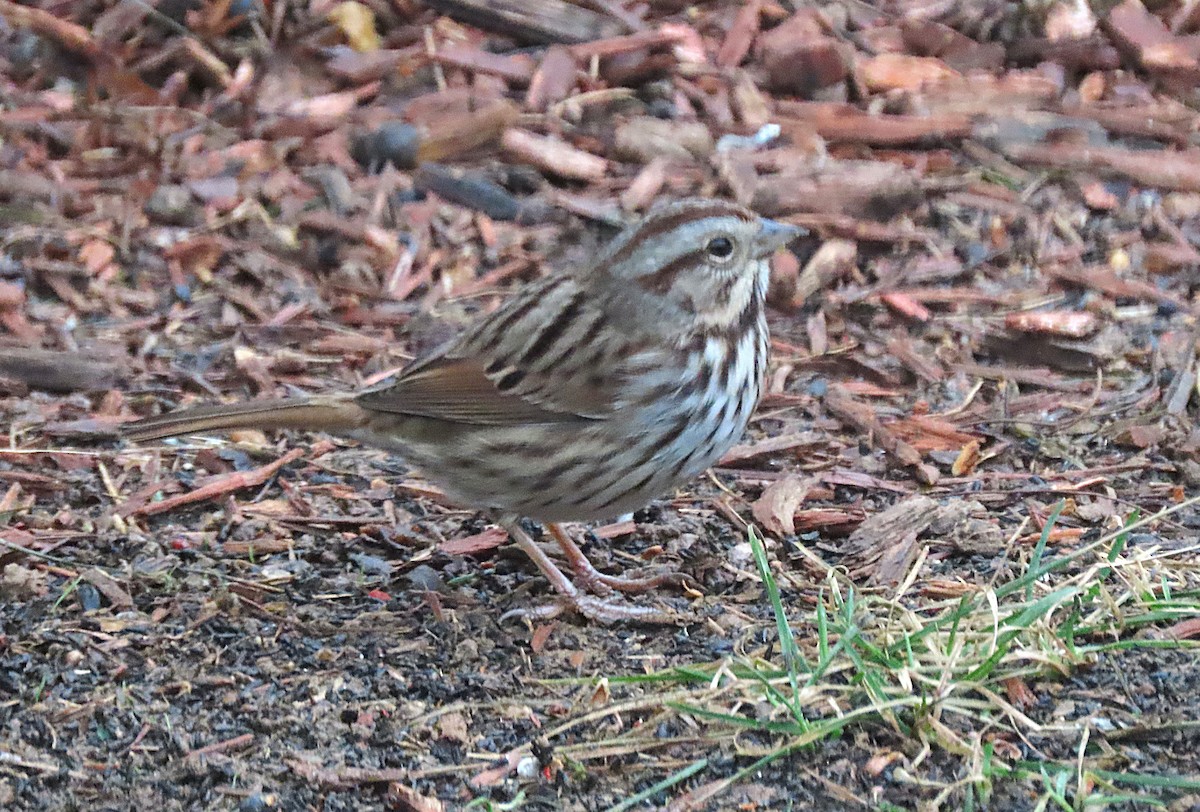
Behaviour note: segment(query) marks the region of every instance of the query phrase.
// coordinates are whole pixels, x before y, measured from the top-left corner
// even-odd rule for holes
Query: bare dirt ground
[[[8,442],[0,452],[0,809],[894,809],[1199,808],[1200,628],[1196,322],[1200,235],[1198,4],[970,3],[652,3],[512,4],[461,2],[31,2],[0,1],[0,413]],[[774,261],[770,389],[745,440],[708,476],[621,522],[575,530],[601,570],[675,567],[692,585],[639,597],[681,613],[677,627],[603,626],[568,616],[534,623],[500,616],[552,599],[535,568],[472,510],[448,504],[398,457],[321,436],[254,434],[137,447],[116,441],[118,423],[184,404],[356,387],[379,380],[549,268],[582,263],[620,220],[660,200],[695,194],[730,196],[813,233]],[[748,525],[759,526],[769,564],[758,566]]]

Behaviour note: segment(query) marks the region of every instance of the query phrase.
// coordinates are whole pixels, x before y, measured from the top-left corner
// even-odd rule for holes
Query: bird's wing
[[[366,409],[481,425],[513,425],[554,422],[585,422],[610,418],[627,394],[631,360],[637,349],[632,339],[608,328],[601,305],[571,278],[560,275],[535,284],[502,306],[449,346],[409,366],[382,387],[361,394],[356,401]]]

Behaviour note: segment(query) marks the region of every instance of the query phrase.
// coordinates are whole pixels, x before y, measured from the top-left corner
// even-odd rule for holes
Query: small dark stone
[[[157,12],[164,17],[180,24],[185,23],[188,12],[200,10],[203,5],[201,0],[163,0],[156,5]],[[150,17],[152,22],[157,18]]]
[[[310,184],[320,189],[328,207],[336,213],[345,215],[353,208],[355,200],[355,193],[346,174],[338,167],[331,165],[323,165],[308,169],[303,174],[304,179]]]
[[[660,503],[652,503],[633,513],[634,522],[638,524],[654,524],[660,522],[663,516],[663,509]]]
[[[544,184],[544,179],[536,169],[525,165],[514,164],[499,167],[496,172],[497,180],[507,189],[514,194],[527,195],[536,193]]]
[[[427,564],[421,564],[412,569],[407,576],[413,588],[428,591],[440,591],[444,589],[445,585],[439,573]]]
[[[43,39],[30,31],[20,31],[0,51],[0,56],[7,57],[13,77],[20,81],[25,79],[32,75],[44,58],[46,50]]]
[[[273,799],[269,799],[265,797],[260,793],[256,793],[245,797],[239,802],[238,808],[239,812],[260,812],[274,807]]]
[[[349,558],[357,564],[364,573],[369,575],[386,576],[390,575],[392,570],[392,565],[387,561],[379,557],[361,553],[351,553]]]
[[[521,202],[501,186],[476,173],[466,172],[431,162],[422,164],[413,180],[418,187],[435,193],[445,199],[484,213],[495,220],[510,221],[516,219],[521,211]]]
[[[340,242],[337,238],[329,236],[323,236],[317,239],[315,255],[319,267],[324,270],[332,270],[340,265]]]
[[[673,101],[668,99],[653,99],[647,106],[647,114],[655,118],[670,120],[675,118],[677,114],[677,110]]]
[[[82,609],[86,612],[94,611],[100,608],[101,600],[99,592],[95,587],[88,583],[80,583],[77,589],[78,600]]]
[[[352,143],[351,154],[357,162],[370,172],[377,172],[389,163],[400,169],[414,169],[417,165],[421,134],[417,128],[407,123],[393,120],[384,123],[378,129],[358,136]]]
[[[964,245],[956,246],[955,251],[969,269],[981,264],[987,260],[991,254],[990,248],[981,242],[971,242]]]
[[[722,638],[716,638],[709,641],[708,646],[709,653],[715,656],[724,656],[733,652],[733,641]]]
[[[262,16],[264,8],[261,0],[231,0],[228,12],[229,18],[242,17],[246,17],[248,20],[258,18]]]
[[[396,205],[402,205],[409,202],[417,202],[425,200],[427,196],[426,191],[413,187],[409,187],[397,190],[392,196],[392,202]]]
[[[235,448],[229,447],[224,447],[217,451],[217,456],[222,460],[229,463],[238,471],[248,471],[255,467],[255,462],[245,452]]]

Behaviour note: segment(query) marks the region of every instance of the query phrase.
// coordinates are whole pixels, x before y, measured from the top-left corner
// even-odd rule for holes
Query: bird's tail
[[[248,429],[297,429],[343,433],[364,426],[367,416],[366,410],[349,399],[325,398],[290,398],[252,401],[237,404],[204,406],[147,418],[121,426],[121,436],[137,441],[153,440],[190,434]]]

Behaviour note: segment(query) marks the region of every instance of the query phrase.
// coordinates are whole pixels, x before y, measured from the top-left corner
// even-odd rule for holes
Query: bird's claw
[[[582,594],[568,595],[560,594],[554,602],[532,607],[524,607],[511,610],[501,616],[501,623],[511,619],[538,620],[542,621],[555,618],[565,611],[573,611],[592,621],[608,624],[631,622],[660,625],[675,625],[682,619],[677,613],[657,608],[610,600],[592,595]]]

